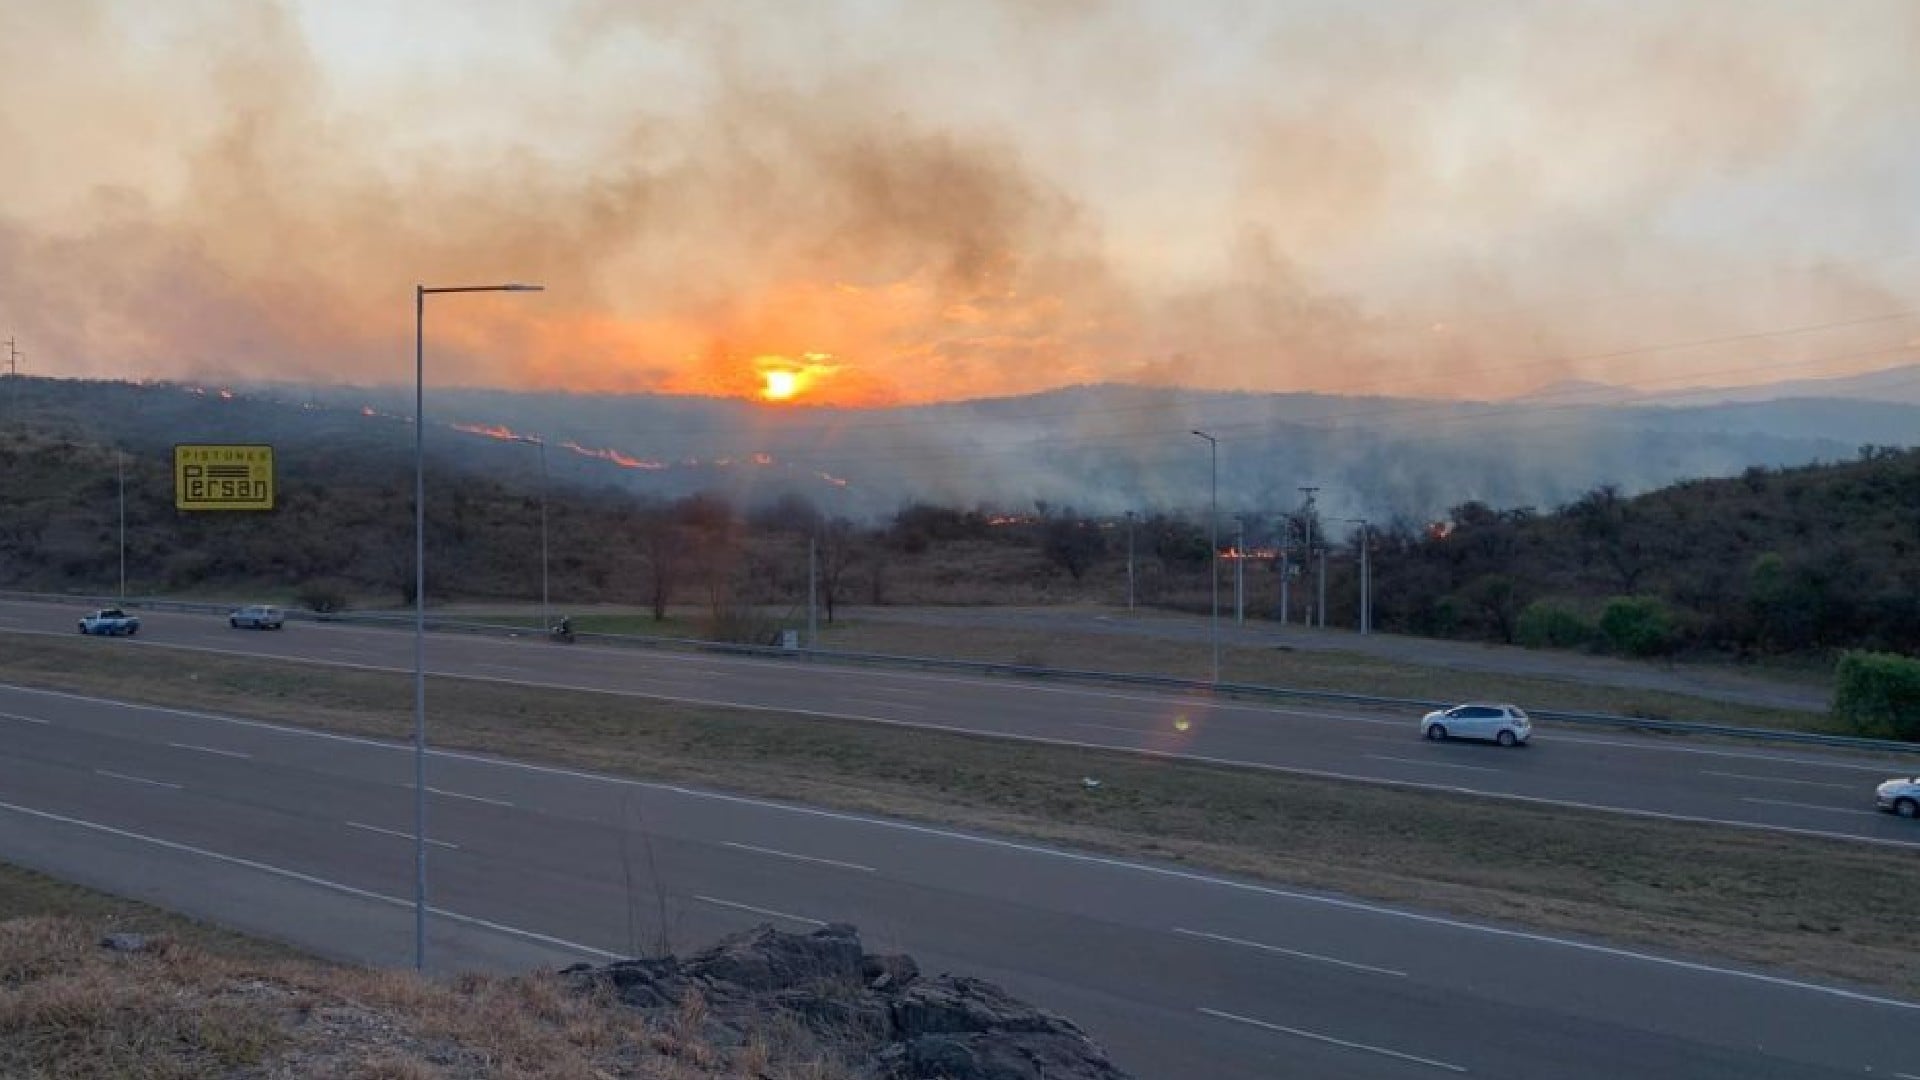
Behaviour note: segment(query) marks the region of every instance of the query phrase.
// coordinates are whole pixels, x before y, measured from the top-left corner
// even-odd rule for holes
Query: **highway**
[[[1406,1077],[1649,1078],[1902,1076],[1920,1064],[1920,1005],[1214,876],[952,831],[445,751],[430,760],[434,956],[441,967],[516,968],[606,958],[668,942],[683,950],[761,921],[799,930],[827,921],[855,922],[874,948],[908,950],[926,967],[979,974],[1077,1020],[1141,1078]],[[222,717],[15,688],[0,690],[0,854],[13,861],[361,962],[398,965],[410,959],[411,752],[403,746]]]
[[[430,764],[435,961],[442,966],[508,969],[621,955],[667,943],[682,950],[763,920],[798,930],[830,919],[860,925],[872,948],[910,950],[926,967],[977,973],[1077,1020],[1140,1077],[1719,1077],[1920,1076],[1920,1006],[1867,995],[1193,872],[940,829],[464,754],[437,751]],[[222,717],[0,687],[0,856],[362,963],[404,965],[411,957],[411,756],[402,746]],[[1549,732],[1529,751],[1423,744],[1405,717],[1262,708],[1093,689],[471,638],[433,638],[430,663],[439,672],[625,692],[843,715],[1341,771],[1380,753],[1421,766],[1489,771],[1507,782],[1550,782],[1550,770],[1626,768],[1651,797],[1713,773],[1871,780],[1884,766],[1844,757],[1710,744],[1670,747],[1629,737]],[[204,616],[151,615],[140,639],[90,641],[101,650],[159,647],[235,651],[388,669],[405,637],[389,631],[301,624],[281,633],[237,633]],[[11,604],[0,610],[0,631],[70,633],[72,611]],[[1809,806],[1852,800],[1839,786],[1798,797]],[[1175,742],[1171,718],[1185,715],[1192,740]]]
[[[1872,787],[1883,778],[1920,771],[1920,754],[1878,755],[1540,725],[1532,747],[1514,751],[1470,743],[1429,744],[1420,739],[1413,714],[1320,705],[1283,706],[1123,689],[614,647],[551,644],[543,640],[431,634],[427,665],[436,674],[896,724],[1176,756],[1223,763],[1622,812],[1870,841],[1920,851],[1920,828],[1873,810]],[[146,612],[140,637],[97,642],[102,648],[187,648],[388,671],[411,671],[408,635],[391,630],[336,624],[294,623],[282,632],[232,631],[214,616]],[[0,603],[0,630],[74,635],[75,609],[52,605]]]

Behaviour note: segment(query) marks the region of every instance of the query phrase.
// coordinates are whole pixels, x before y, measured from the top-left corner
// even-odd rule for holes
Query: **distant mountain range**
[[[798,493],[839,514],[861,518],[888,515],[911,500],[1029,511],[1037,501],[1099,513],[1205,510],[1210,495],[1209,446],[1191,433],[1202,429],[1219,438],[1219,505],[1224,514],[1276,512],[1299,505],[1301,485],[1312,485],[1328,518],[1433,518],[1469,499],[1501,506],[1555,507],[1602,483],[1637,493],[1683,479],[1853,458],[1864,444],[1910,446],[1920,442],[1920,365],[1860,376],[1738,391],[1689,391],[1657,400],[1594,384],[1562,385],[1516,401],[1492,403],[1298,394],[1248,394],[1118,385],[1077,387],[1023,397],[884,409],[771,406],[741,400],[648,395],[600,396],[462,389],[434,390],[428,395],[429,443],[436,469],[467,468],[537,481],[540,454],[511,435],[545,438],[547,465],[556,482],[621,488],[660,498],[713,490],[747,504]],[[20,379],[16,408],[70,434],[157,453],[180,441],[265,440],[294,455],[367,454],[399,465],[411,461],[411,389],[272,384],[223,387]]]

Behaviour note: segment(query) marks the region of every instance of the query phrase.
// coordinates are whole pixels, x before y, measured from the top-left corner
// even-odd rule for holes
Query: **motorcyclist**
[[[575,639],[570,616],[563,616],[551,629],[551,635],[558,640],[570,642]]]

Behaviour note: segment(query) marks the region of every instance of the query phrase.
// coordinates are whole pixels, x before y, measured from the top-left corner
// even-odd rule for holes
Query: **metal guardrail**
[[[658,636],[576,632],[577,641],[603,645],[778,659],[811,663],[856,664],[1032,679],[1094,683],[1258,699],[1330,701],[1353,705],[1437,708],[1457,703],[1428,699],[1379,696],[1318,689],[1204,681],[1171,676],[1058,668],[999,662],[835,650],[801,649]],[[1684,735],[1705,735],[1861,750],[1920,754],[1920,743],[1576,711],[1529,708],[1531,717],[1556,722]],[[187,613],[226,613],[238,605],[176,600],[0,591],[0,600],[92,605]],[[283,609],[289,620],[409,628],[415,623],[413,615],[370,612],[316,613],[301,609]],[[542,636],[542,628],[430,617],[428,630],[494,636]]]

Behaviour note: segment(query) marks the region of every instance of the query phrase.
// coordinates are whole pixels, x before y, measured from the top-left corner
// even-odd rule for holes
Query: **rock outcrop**
[[[1127,1080],[1097,1045],[1068,1020],[1025,1003],[987,981],[954,975],[923,976],[910,956],[866,953],[855,927],[838,923],[802,936],[765,927],[729,938],[689,958],[639,959],[602,966],[578,965],[562,973],[577,989],[610,989],[625,1005],[660,1021],[698,1027],[690,1034],[719,1047],[742,1046],[756,1039],[805,1040],[854,1075],[879,1080]]]

